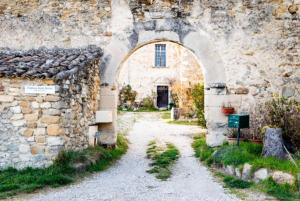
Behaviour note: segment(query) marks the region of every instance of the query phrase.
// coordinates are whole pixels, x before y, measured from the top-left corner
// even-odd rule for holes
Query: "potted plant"
[[[234,113],[235,111],[234,107],[231,106],[229,102],[228,104],[223,104],[222,109],[222,113],[226,116],[227,116]]]

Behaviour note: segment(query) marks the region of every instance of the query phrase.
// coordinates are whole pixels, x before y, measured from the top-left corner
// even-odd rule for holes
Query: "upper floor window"
[[[155,44],[155,67],[166,67],[166,44]]]

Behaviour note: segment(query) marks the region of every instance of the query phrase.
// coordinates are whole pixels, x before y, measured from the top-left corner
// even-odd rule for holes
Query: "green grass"
[[[296,188],[289,185],[288,184],[284,185],[280,185],[276,183],[271,179],[269,179],[261,182],[256,185],[255,188],[266,193],[271,195],[277,198],[278,200],[283,201],[298,201],[300,200],[300,196],[299,192],[295,192],[297,191]]]
[[[162,119],[167,121],[167,123],[179,125],[184,125],[195,126],[199,126],[199,122],[198,121],[190,120],[191,121],[187,120],[171,120],[171,112],[169,111],[165,112],[163,112],[161,113],[161,117]]]
[[[211,165],[213,161],[213,157],[212,156],[215,150],[207,145],[206,142],[205,138],[200,136],[198,136],[194,138],[194,143],[193,141],[192,147],[193,147],[195,152],[195,156],[200,159],[200,161],[204,162],[205,164],[209,166]]]
[[[291,161],[287,160],[281,160],[276,158],[270,157],[264,157],[261,155],[262,151],[262,145],[255,144],[248,142],[242,142],[238,148],[236,145],[224,145],[217,150],[213,157],[215,163],[219,164],[228,165],[238,166],[243,164],[248,163],[252,165],[252,171],[258,170],[260,168],[267,168],[273,170],[278,170],[290,173],[295,175],[300,172],[300,162],[298,159],[297,163],[299,164],[297,168]]]
[[[147,171],[148,173],[155,174],[156,178],[161,179],[159,180],[164,180],[168,179],[171,175],[172,174],[171,169],[171,167],[179,157],[179,151],[173,144],[169,144],[164,148],[157,146],[156,142],[155,141],[151,141],[148,145],[147,153],[147,157],[154,161],[150,164],[151,168],[151,169]]]
[[[198,121],[194,121],[182,120],[176,120],[174,121],[168,121],[167,123],[179,125],[183,125],[194,126],[198,126],[199,125]]]
[[[19,171],[13,168],[9,168],[0,172],[0,199],[7,198],[7,197],[22,193],[28,193],[33,192],[39,189],[47,187],[57,187],[66,185],[71,183],[75,181],[79,178],[89,173],[103,170],[107,168],[122,156],[127,150],[127,140],[121,135],[119,135],[117,141],[117,147],[114,149],[105,149],[101,147],[89,148],[85,150],[76,152],[72,151],[61,152],[54,163],[54,164],[47,168],[42,169],[36,168],[28,168]],[[94,164],[89,165],[86,170],[80,172],[76,172],[72,165],[72,164],[80,162],[86,162],[89,161],[94,161]]]
[[[261,156],[262,150],[262,145],[260,145],[248,142],[241,142],[240,147],[238,147],[235,145],[224,144],[223,146],[216,148],[212,148],[206,145],[205,138],[203,137],[196,137],[192,145],[194,149],[196,156],[202,161],[207,161],[222,165],[232,165],[237,167],[246,163],[252,164],[253,172],[260,168],[267,168],[273,170],[278,170],[290,173],[295,175],[300,172],[300,160],[295,161],[299,164],[297,168],[290,160],[280,160],[276,158],[270,157],[265,157]]]
[[[245,181],[232,176],[224,176],[223,181],[225,183],[226,187],[233,188],[244,189],[249,188],[254,184],[251,182]]]
[[[160,110],[156,108],[140,108],[136,110],[130,109],[125,110],[119,109],[117,110],[120,112],[160,112]]]
[[[279,160],[275,158],[269,157],[266,158],[261,156],[262,150],[262,145],[259,145],[248,142],[242,142],[240,146],[225,144],[223,146],[216,148],[212,148],[206,145],[205,141],[205,137],[194,137],[193,147],[195,152],[195,156],[208,165],[214,164],[219,165],[232,165],[236,167],[241,167],[243,164],[248,163],[252,165],[252,172],[260,168],[267,168],[273,170],[279,170],[290,173],[295,175],[300,172],[300,169],[294,165],[291,161],[287,160]],[[300,197],[299,192],[297,192],[296,186],[284,185],[279,185],[275,183],[272,179],[265,180],[257,184],[249,182],[243,181],[235,177],[222,175],[223,181],[227,187],[232,188],[254,188],[264,192],[275,197],[280,200],[285,201],[300,201]],[[298,160],[297,162],[300,167],[300,161]]]
[[[166,120],[170,120],[171,118],[171,112],[169,111],[165,112],[162,112],[161,117],[162,119]]]

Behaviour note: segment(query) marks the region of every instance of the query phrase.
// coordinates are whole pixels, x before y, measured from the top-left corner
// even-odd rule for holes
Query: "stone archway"
[[[161,41],[171,41],[179,44],[193,52],[203,69],[203,73],[205,78],[205,114],[207,122],[208,133],[207,138],[207,143],[211,146],[217,146],[223,143],[225,139],[226,127],[226,118],[221,112],[222,103],[226,100],[226,74],[223,62],[220,56],[214,47],[214,43],[206,32],[195,27],[183,20],[172,20],[158,19],[142,22],[135,22],[131,13],[125,1],[112,1],[113,14],[112,25],[115,29],[110,43],[105,50],[102,65],[101,63],[102,85],[101,98],[102,102],[100,110],[112,110],[116,120],[117,113],[117,98],[116,81],[119,68],[124,60],[133,52],[141,47],[150,43]],[[112,144],[116,138],[117,126],[114,120],[112,125],[104,129],[101,141],[106,144]],[[122,9],[124,19],[119,19],[121,15],[116,15],[114,19],[114,12],[121,12]],[[122,29],[127,31],[123,33]]]

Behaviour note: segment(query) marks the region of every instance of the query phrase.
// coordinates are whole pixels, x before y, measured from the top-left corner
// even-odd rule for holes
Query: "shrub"
[[[200,126],[206,127],[206,122],[204,112],[204,85],[202,84],[198,84],[193,87],[192,92],[193,101],[195,105],[196,109],[196,113],[198,120]]]
[[[269,101],[264,105],[266,105],[267,115],[266,119],[269,126],[282,128],[283,130],[283,137],[286,142],[292,144],[292,149],[293,147],[294,151],[300,151],[300,104],[298,103],[293,99],[288,99],[284,97],[275,97],[270,101]]]
[[[137,94],[137,92],[133,90],[131,86],[129,85],[125,85],[127,86],[123,86],[119,93],[119,103],[120,107],[128,109],[132,109],[133,106],[135,102]]]
[[[149,110],[154,110],[156,109],[154,105],[154,101],[152,97],[151,96],[147,96],[145,99],[144,97],[141,103],[141,107],[144,109]]]

